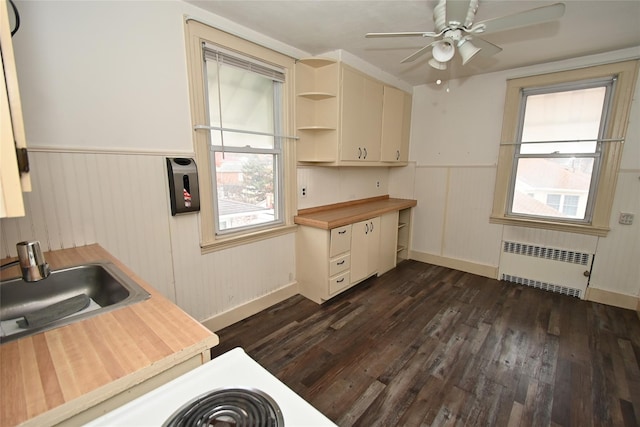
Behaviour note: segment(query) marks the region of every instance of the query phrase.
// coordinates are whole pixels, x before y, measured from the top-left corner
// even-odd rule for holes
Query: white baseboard
[[[208,329],[215,332],[239,321],[247,318],[263,310],[288,298],[299,294],[299,287],[297,281],[261,297],[255,299],[224,312],[215,315],[201,322]]]
[[[454,269],[494,279],[497,279],[498,275],[498,267],[461,260],[411,250],[408,258],[427,263]]]
[[[602,289],[592,287],[588,287],[586,292],[585,299],[586,300],[613,306],[637,311],[640,317],[640,298],[630,295],[622,294]]]

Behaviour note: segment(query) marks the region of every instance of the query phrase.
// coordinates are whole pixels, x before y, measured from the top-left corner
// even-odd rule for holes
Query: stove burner
[[[204,394],[190,401],[177,410],[163,425],[163,427],[284,427],[284,420],[280,408],[270,396],[260,390],[239,388],[222,388]]]

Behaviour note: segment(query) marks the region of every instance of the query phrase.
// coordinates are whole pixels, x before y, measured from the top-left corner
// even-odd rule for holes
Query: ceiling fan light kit
[[[435,69],[440,70],[445,70],[447,69],[447,65],[446,62],[440,62],[433,58],[431,58],[428,62],[429,65]]]
[[[481,0],[439,0],[434,9],[433,16],[435,31],[415,32],[369,33],[364,36],[368,38],[389,37],[419,37],[435,39],[431,43],[402,60],[402,63],[410,62],[431,51],[432,57],[427,63],[432,67],[439,70],[445,70],[449,61],[453,59],[457,48],[464,66],[477,55],[490,56],[500,52],[501,48],[477,36],[479,34],[485,35],[546,22],[558,19],[563,16],[566,6],[562,3],[557,3],[528,10],[510,15],[474,23],[475,16]],[[474,39],[478,45],[473,44]]]
[[[469,61],[478,53],[481,51],[481,48],[475,46],[470,40],[464,39],[459,43],[458,48],[459,52],[462,59],[462,65],[464,66]]]
[[[451,60],[455,54],[455,48],[452,39],[444,39],[433,44],[432,53],[434,59],[439,62],[447,62]]]

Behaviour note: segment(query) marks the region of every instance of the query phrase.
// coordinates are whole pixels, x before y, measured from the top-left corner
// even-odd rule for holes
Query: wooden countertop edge
[[[78,414],[103,402],[110,397],[115,396],[183,362],[200,353],[202,354],[219,343],[216,335],[197,344],[186,348],[151,365],[89,392],[76,399],[67,402],[46,412],[40,414],[22,423],[19,427],[37,427],[45,425],[54,425],[62,422]]]
[[[369,198],[337,203],[333,204],[314,207],[298,210],[298,216],[303,216],[321,212],[334,210],[344,208],[352,207],[363,204],[368,203],[384,200],[390,199],[389,195],[383,195]]]
[[[389,196],[375,200],[365,199],[366,201],[359,203],[325,209],[318,210],[314,212],[296,216],[294,220],[296,224],[328,230],[339,227],[380,216],[393,211],[400,210],[416,206],[418,201],[410,199],[391,199],[387,197]],[[339,215],[333,219],[322,218],[333,211],[337,213],[342,210],[345,211],[344,216]],[[376,206],[382,203],[382,205]]]

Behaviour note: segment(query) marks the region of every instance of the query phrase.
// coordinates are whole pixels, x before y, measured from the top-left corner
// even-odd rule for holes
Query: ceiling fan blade
[[[390,32],[386,33],[368,33],[364,36],[367,38],[372,38],[393,37],[435,37],[439,35],[439,34],[432,32]]]
[[[446,0],[446,13],[445,15],[447,24],[453,21],[463,24],[465,23],[470,4],[470,0]]]
[[[424,55],[433,44],[434,43],[431,43],[417,51],[411,55],[402,60],[401,63],[405,63],[414,61],[414,60],[423,55]]]
[[[471,40],[474,45],[481,49],[478,55],[486,57],[492,56],[502,51],[502,48],[494,44],[482,39],[478,37],[473,37]]]
[[[562,3],[557,3],[552,5],[536,8],[506,16],[491,19],[479,22],[474,25],[474,29],[484,25],[484,31],[477,31],[483,34],[494,33],[511,29],[521,27],[542,23],[558,19],[563,16],[566,6]]]

